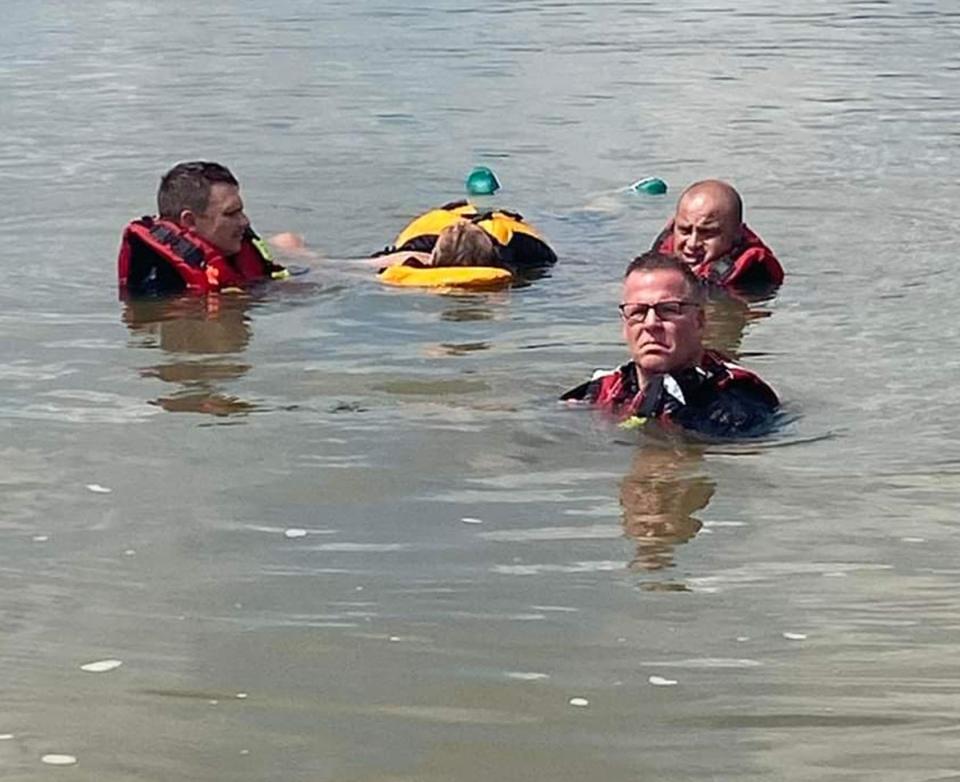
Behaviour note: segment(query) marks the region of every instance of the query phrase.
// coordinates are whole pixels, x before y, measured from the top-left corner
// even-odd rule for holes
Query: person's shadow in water
[[[715,482],[702,472],[703,457],[700,451],[692,449],[679,450],[656,444],[643,444],[636,450],[630,471],[620,483],[620,499],[624,534],[635,546],[635,554],[628,567],[636,572],[657,571],[673,566],[674,548],[692,539],[702,529],[702,523],[694,514],[706,508],[715,491]]]
[[[256,409],[256,405],[223,391],[222,384],[242,378],[251,366],[237,359],[247,348],[251,335],[248,312],[251,299],[243,295],[214,297],[131,300],[124,302],[122,318],[133,338],[132,344],[137,347],[162,350],[170,359],[140,368],[141,377],[154,378],[178,386],[177,390],[148,401],[170,412],[201,413],[220,417],[243,415]]]
[[[741,345],[747,327],[751,322],[771,317],[772,311],[765,306],[770,298],[753,299],[730,295],[723,291],[712,290],[705,306],[707,324],[703,339],[705,346],[718,350],[736,360],[741,355]]]

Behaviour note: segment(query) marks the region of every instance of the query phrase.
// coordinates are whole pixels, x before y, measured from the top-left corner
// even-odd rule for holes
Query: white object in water
[[[41,757],[41,762],[50,765],[64,766],[77,764],[77,759],[75,756],[63,754],[46,754]]]
[[[94,493],[111,493],[112,489],[109,488],[96,483],[92,484],[87,484],[86,487],[88,490]]]
[[[288,538],[301,538],[307,536],[307,531],[303,529],[295,528],[290,528],[285,530],[284,535]]]
[[[657,686],[674,686],[678,684],[677,680],[670,679],[655,675],[653,675],[648,678],[648,682],[652,685]]]
[[[589,705],[588,699],[580,697],[574,697],[569,700],[569,705],[577,707],[585,707]]]
[[[783,637],[788,640],[806,640],[807,638],[806,634],[791,632],[783,632]]]
[[[91,662],[80,666],[81,670],[86,672],[99,673],[109,672],[118,668],[123,664],[121,660],[111,659],[107,659],[105,660]]]
[[[476,525],[484,523],[481,519],[473,517],[462,517],[460,522],[467,524],[474,524]]]

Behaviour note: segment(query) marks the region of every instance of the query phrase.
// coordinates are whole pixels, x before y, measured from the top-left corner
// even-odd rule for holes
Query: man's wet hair
[[[688,264],[671,255],[666,255],[652,249],[636,257],[628,265],[624,274],[624,279],[635,273],[665,270],[677,272],[684,278],[693,300],[702,303],[706,297],[704,284],[702,280],[696,276]]]
[[[229,169],[219,163],[204,161],[179,162],[162,177],[157,195],[158,213],[161,218],[178,221],[183,210],[187,209],[197,214],[203,214],[208,207],[212,185],[220,183],[235,186],[240,185]]]
[[[494,239],[482,228],[466,220],[461,220],[441,230],[431,255],[431,264],[436,267],[469,266],[504,267],[501,257]]]

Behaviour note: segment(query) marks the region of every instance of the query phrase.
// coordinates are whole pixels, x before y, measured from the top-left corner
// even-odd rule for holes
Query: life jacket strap
[[[643,418],[655,417],[660,410],[663,401],[664,393],[664,375],[655,375],[649,382],[643,390],[641,401],[637,408],[633,411],[633,415]]]
[[[499,215],[505,216],[520,222],[524,221],[523,217],[520,213],[503,209],[495,209],[482,212],[472,216],[469,216],[469,220],[474,223],[480,223],[487,220],[492,220]]]
[[[177,233],[167,226],[151,222],[149,232],[152,238],[159,243],[168,247],[189,266],[200,269],[204,267],[204,253],[201,247],[190,241],[187,237]]]
[[[245,232],[245,237],[251,244],[259,255],[264,269],[265,274],[274,280],[280,280],[285,279],[291,276],[286,267],[276,262],[269,247],[268,243],[257,234],[252,227],[248,226]]]

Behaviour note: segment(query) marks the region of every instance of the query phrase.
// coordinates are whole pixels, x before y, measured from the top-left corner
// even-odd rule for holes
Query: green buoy
[[[496,192],[501,186],[496,176],[492,170],[484,166],[474,167],[467,177],[465,184],[466,190],[469,195],[490,195]]]
[[[667,191],[667,185],[665,181],[657,177],[647,177],[634,182],[629,188],[636,192],[652,195],[664,195]]]

